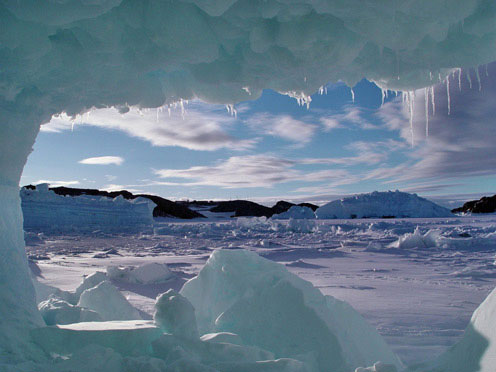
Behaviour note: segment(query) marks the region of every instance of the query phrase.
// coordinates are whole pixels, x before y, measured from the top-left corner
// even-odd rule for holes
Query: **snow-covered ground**
[[[496,285],[496,268],[494,264],[496,249],[496,215],[427,219],[282,220],[273,221],[262,218],[247,218],[182,222],[167,220],[156,220],[154,233],[123,234],[98,232],[59,235],[26,232],[27,252],[32,261],[32,269],[40,282],[66,290],[74,291],[84,276],[99,271],[107,271],[108,266],[133,267],[152,262],[166,263],[173,274],[163,280],[151,281],[121,280],[114,276],[112,281],[140,312],[142,318],[151,319],[156,296],[172,288],[178,291],[186,281],[197,274],[215,249],[244,249],[256,252],[261,256],[283,264],[292,272],[312,283],[324,293],[348,302],[376,327],[397,354],[408,364],[435,357],[459,339],[468,323],[472,313]]]

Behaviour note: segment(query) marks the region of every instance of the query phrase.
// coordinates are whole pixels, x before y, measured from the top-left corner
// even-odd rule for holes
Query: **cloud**
[[[335,129],[348,128],[351,126],[355,126],[361,129],[369,130],[380,129],[380,126],[372,122],[366,117],[368,113],[365,109],[355,105],[345,105],[342,112],[337,114],[324,111],[321,112],[322,116],[319,120],[325,131],[330,131]]]
[[[50,185],[50,187],[58,187],[65,186],[63,187],[75,186],[80,184],[80,182],[76,180],[68,181],[45,180],[42,179],[35,182],[33,183],[36,185],[46,183]]]
[[[47,132],[59,132],[70,129],[74,126],[87,125],[112,130],[117,130],[149,142],[155,146],[178,146],[193,150],[202,150],[211,151],[226,148],[237,150],[244,150],[252,148],[256,143],[256,139],[237,139],[226,132],[226,128],[233,125],[236,119],[225,111],[209,108],[205,104],[191,103],[183,114],[179,109],[172,109],[170,115],[166,109],[140,110],[132,108],[126,113],[122,114],[115,108],[96,109],[85,115],[72,119],[66,115],[54,116],[49,123],[42,126],[41,130]]]
[[[117,156],[103,156],[99,157],[93,157],[80,160],[78,163],[82,164],[91,165],[121,165],[124,161],[125,160],[121,157]]]
[[[258,155],[235,156],[219,162],[211,166],[197,166],[184,169],[168,169],[156,170],[155,173],[161,178],[170,179],[179,178],[177,179],[191,180],[184,183],[175,183],[167,181],[165,185],[199,186],[197,185],[217,186],[225,188],[241,188],[264,187],[271,187],[277,184],[295,181],[308,182],[320,182],[333,179],[343,179],[344,175],[348,175],[347,171],[338,169],[336,170],[325,170],[306,172],[294,168],[298,165],[304,165],[305,161],[286,159],[274,156],[263,154]]]
[[[426,90],[416,91],[414,102],[413,133],[410,127],[407,107],[398,100],[385,104],[378,114],[389,130],[398,130],[405,142],[411,142],[413,137],[414,147],[409,154],[410,160],[402,165],[391,169],[375,170],[376,175],[382,172],[382,179],[388,177],[394,182],[410,182],[418,180],[430,181],[467,178],[482,176],[493,176],[496,172],[496,105],[496,62],[488,66],[488,76],[480,72],[482,88],[479,92],[474,71],[462,71],[460,89],[458,85],[458,73],[450,77],[450,106],[448,110],[447,86],[441,83],[435,87],[435,115],[431,101],[431,93],[427,97],[429,117],[427,122],[425,109],[426,105]],[[473,84],[472,89],[465,73],[470,73]]]
[[[252,129],[261,134],[277,137],[301,144],[305,144],[311,141],[311,140],[319,126],[308,122],[306,121],[312,119],[308,117],[304,120],[298,120],[289,115],[283,114],[275,115],[267,113],[258,113],[253,115],[246,120],[246,124]]]

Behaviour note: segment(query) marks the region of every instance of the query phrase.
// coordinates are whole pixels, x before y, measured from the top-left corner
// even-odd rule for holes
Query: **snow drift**
[[[151,228],[153,224],[153,218],[152,214],[155,204],[145,198],[138,198],[131,200],[126,200],[121,196],[114,198],[88,196],[84,195],[78,196],[61,196],[48,189],[48,184],[40,184],[33,190],[25,188],[21,188],[21,198],[25,229],[31,229],[49,231],[91,231],[96,229],[106,231],[136,231],[145,228]]]
[[[371,218],[412,217],[424,218],[439,217],[448,217],[453,216],[449,210],[416,195],[397,191],[379,192],[376,191],[371,193],[358,195],[331,202],[317,209],[316,214],[318,218],[325,219]]]

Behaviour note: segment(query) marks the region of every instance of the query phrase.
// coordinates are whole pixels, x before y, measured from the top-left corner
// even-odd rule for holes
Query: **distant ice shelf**
[[[22,207],[24,218],[24,228],[29,230],[60,231],[90,231],[94,230],[109,231],[137,231],[147,227],[152,228],[153,224],[153,209],[156,205],[147,199],[139,198],[132,200],[127,200],[120,196],[115,198],[97,197],[85,195],[77,196],[61,196],[48,189],[48,184],[39,184],[35,189],[21,188],[21,195]]]

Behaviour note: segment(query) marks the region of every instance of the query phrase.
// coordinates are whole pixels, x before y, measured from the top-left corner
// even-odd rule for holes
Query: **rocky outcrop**
[[[490,197],[483,197],[480,199],[467,202],[461,207],[452,210],[453,213],[492,213],[496,212],[496,195]]]

